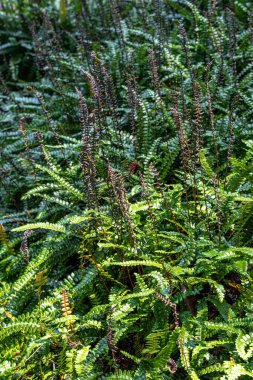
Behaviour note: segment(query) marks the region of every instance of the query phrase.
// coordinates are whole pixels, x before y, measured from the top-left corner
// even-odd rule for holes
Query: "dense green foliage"
[[[0,1],[0,37],[1,134],[0,147],[1,178],[0,239],[0,379],[152,379],[213,379],[232,380],[253,378],[253,299],[252,276],[253,238],[253,74],[253,27],[252,2],[244,0],[144,0],[48,1]]]

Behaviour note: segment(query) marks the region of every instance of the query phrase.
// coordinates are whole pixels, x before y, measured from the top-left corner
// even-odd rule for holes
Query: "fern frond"
[[[241,331],[238,336],[236,340],[236,349],[238,353],[242,359],[247,360],[253,355],[253,334],[245,334],[243,333],[245,332]],[[247,350],[246,352],[246,349],[247,346],[249,346]]]
[[[53,231],[58,232],[63,232],[63,234],[66,230],[64,226],[59,224],[55,224],[46,222],[39,222],[37,223],[33,223],[25,225],[12,229],[12,231],[17,232],[19,232],[29,230],[40,229],[44,229]]]

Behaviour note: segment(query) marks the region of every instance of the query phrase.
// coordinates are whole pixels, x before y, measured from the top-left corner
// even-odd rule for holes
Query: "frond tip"
[[[47,222],[37,222],[39,223],[34,223],[28,224],[14,228],[14,229],[11,230],[14,232],[19,232],[28,230],[41,229],[51,230],[52,231],[65,233],[66,229],[63,225],[59,224],[55,224]]]

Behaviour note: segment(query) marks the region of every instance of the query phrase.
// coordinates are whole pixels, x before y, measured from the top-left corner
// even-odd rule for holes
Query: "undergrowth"
[[[106,1],[0,1],[0,8],[1,155],[0,260],[0,379],[192,379],[235,380],[253,377],[252,295],[253,215],[252,191],[253,187],[252,59],[253,21],[250,1],[180,0]]]

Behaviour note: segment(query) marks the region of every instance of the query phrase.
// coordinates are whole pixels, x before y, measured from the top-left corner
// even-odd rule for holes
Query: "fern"
[[[252,377],[252,242],[253,139],[252,126],[252,16],[249,2],[238,0],[233,2],[201,1],[89,1],[31,2],[2,0],[0,16],[1,55],[0,72],[1,123],[0,148],[1,205],[0,210],[0,377],[8,379],[109,379],[236,379]]]
[[[34,223],[18,227],[14,228],[13,231],[18,232],[29,230],[38,229],[44,229],[59,232],[65,232],[65,227],[62,225],[58,224],[46,223],[48,222],[44,223],[40,222],[42,223]]]
[[[236,340],[236,348],[238,353],[242,359],[246,360],[250,358],[252,356],[253,352],[253,346],[252,344],[253,336],[252,336],[248,334],[244,335],[243,331],[241,331],[238,336]],[[249,345],[248,349],[246,352],[246,348],[248,344]]]

